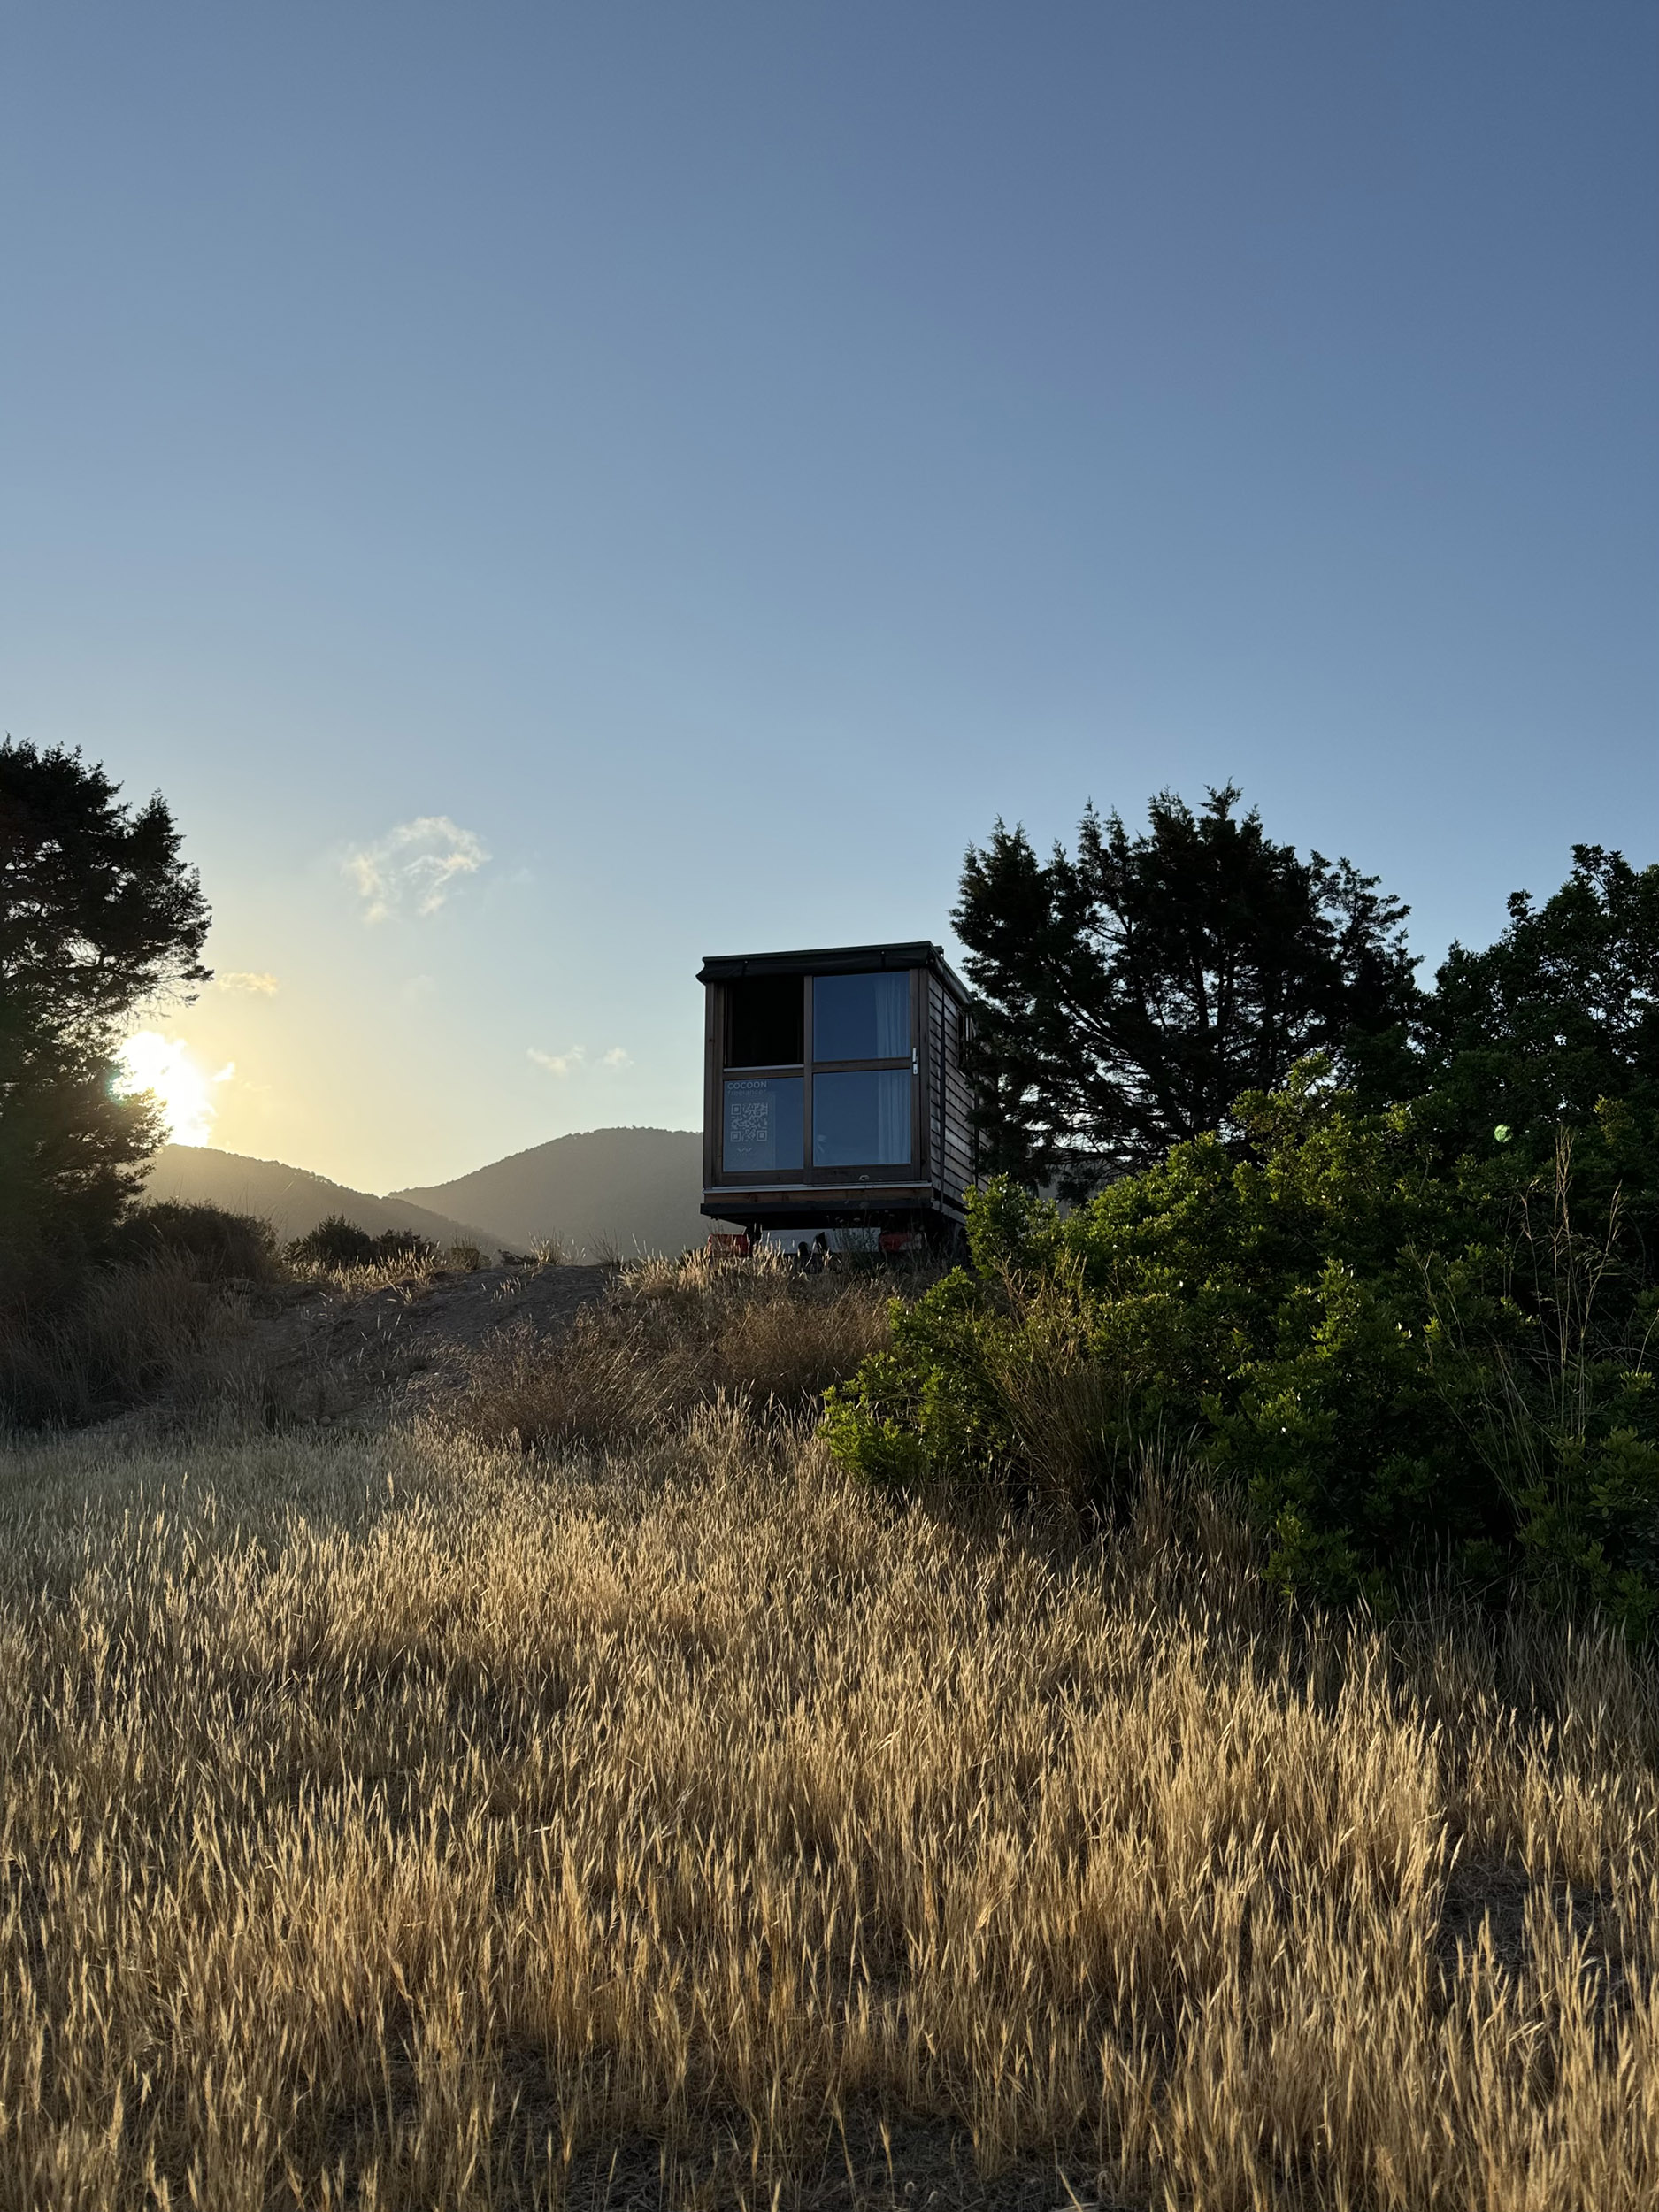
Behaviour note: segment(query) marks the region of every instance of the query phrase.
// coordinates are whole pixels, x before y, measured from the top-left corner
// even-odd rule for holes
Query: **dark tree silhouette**
[[[0,1288],[26,1286],[45,1251],[65,1271],[109,1231],[137,1188],[140,1166],[160,1136],[150,1102],[113,1094],[113,1057],[130,1018],[144,1005],[188,995],[210,975],[198,958],[210,921],[195,870],[180,859],[180,836],[159,795],[137,808],[118,804],[119,788],[99,767],[59,747],[44,750],[7,739],[0,747]]]
[[[1435,993],[1424,1002],[1420,1025],[1432,1114],[1448,1134],[1474,1140],[1501,1125],[1551,1149],[1557,1125],[1587,1126],[1602,1100],[1652,1113],[1659,1110],[1659,864],[1635,870],[1620,852],[1577,844],[1568,880],[1540,907],[1525,891],[1510,895],[1508,927],[1491,947],[1477,952],[1455,943],[1437,974]]]
[[[985,1162],[1029,1182],[1055,1181],[1070,1196],[1159,1158],[1173,1142],[1226,1125],[1229,1106],[1243,1091],[1274,1087],[1301,1056],[1322,1048],[1366,1092],[1409,1087],[1408,1029],[1418,997],[1402,926],[1408,910],[1350,865],[1271,842],[1256,811],[1236,814],[1240,793],[1229,785],[1196,813],[1169,791],[1151,801],[1149,832],[1132,838],[1119,816],[1085,811],[1073,857],[1058,843],[1045,864],[1021,829],[997,823],[986,849],[968,849],[954,921],[981,1005],[976,1018],[975,1059]]]

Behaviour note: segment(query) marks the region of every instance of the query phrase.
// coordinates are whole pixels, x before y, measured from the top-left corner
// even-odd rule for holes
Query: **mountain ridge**
[[[570,1133],[544,1141],[441,1184],[388,1192],[385,1202],[405,1202],[462,1215],[506,1245],[526,1245],[553,1238],[572,1251],[677,1251],[703,1241],[709,1225],[702,1215],[702,1133],[637,1125]]]
[[[303,1236],[326,1217],[338,1213],[374,1235],[389,1229],[412,1229],[445,1247],[460,1242],[491,1247],[497,1241],[478,1225],[395,1196],[384,1198],[340,1184],[311,1171],[206,1147],[170,1144],[161,1147],[146,1174],[147,1198],[213,1204],[271,1220],[281,1242]]]
[[[557,1241],[570,1256],[677,1251],[702,1242],[709,1225],[701,1215],[702,1141],[700,1133],[639,1125],[573,1133],[520,1150],[444,1183],[372,1194],[280,1161],[263,1160],[209,1147],[163,1146],[148,1171],[147,1196],[215,1204],[270,1218],[284,1242],[305,1234],[327,1215],[342,1215],[374,1234],[391,1228],[411,1228],[443,1245],[466,1241],[494,1248],[524,1249],[543,1240]]]

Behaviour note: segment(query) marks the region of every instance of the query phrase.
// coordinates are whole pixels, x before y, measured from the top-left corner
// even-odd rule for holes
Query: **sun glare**
[[[217,1110],[214,1087],[229,1079],[235,1067],[231,1062],[210,1078],[192,1059],[184,1041],[146,1029],[127,1039],[118,1055],[120,1071],[113,1088],[122,1096],[153,1092],[163,1111],[169,1142],[191,1146],[207,1145]]]

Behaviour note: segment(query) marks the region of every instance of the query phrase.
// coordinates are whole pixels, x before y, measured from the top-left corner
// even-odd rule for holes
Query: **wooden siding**
[[[706,1190],[718,1180],[723,1104],[723,1053],[724,987],[717,983],[705,987],[705,1037],[703,1134],[703,1184]]]
[[[971,1088],[960,1061],[960,1027],[963,1008],[941,979],[930,972],[926,977],[929,998],[930,1121],[933,1142],[930,1147],[935,1184],[949,1201],[959,1204],[964,1189],[975,1180]]]

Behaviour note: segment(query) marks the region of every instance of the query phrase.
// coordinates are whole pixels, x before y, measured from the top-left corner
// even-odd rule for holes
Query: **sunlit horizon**
[[[218,1110],[214,1089],[234,1075],[234,1062],[228,1062],[211,1077],[196,1061],[184,1040],[145,1029],[127,1039],[117,1056],[121,1072],[113,1086],[118,1095],[129,1096],[150,1093],[157,1098],[166,1123],[166,1141],[193,1147],[208,1147]]]

